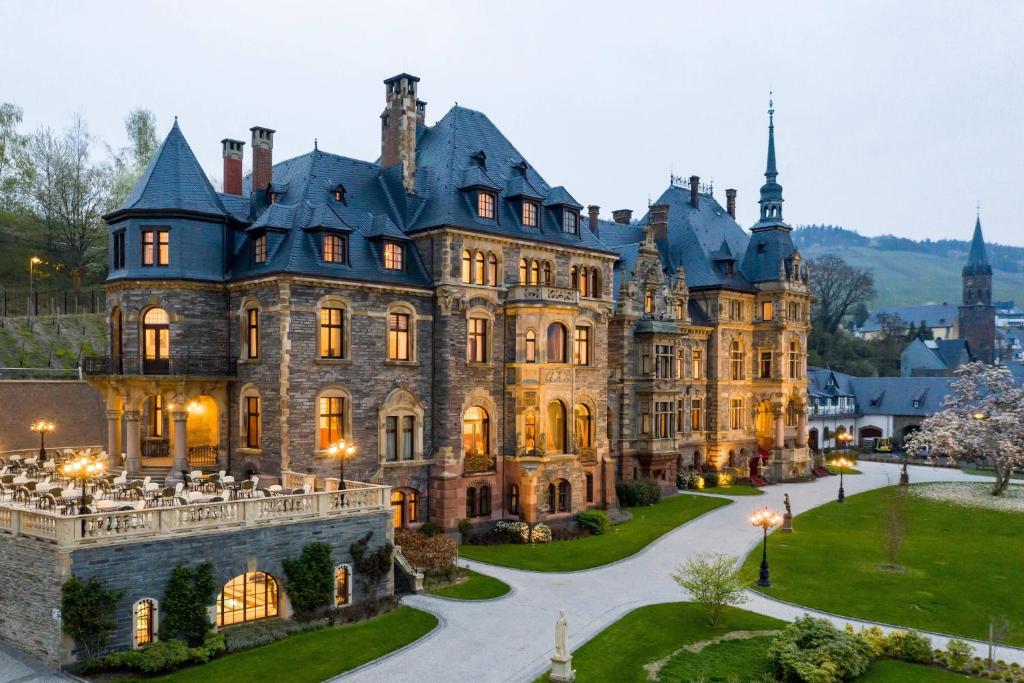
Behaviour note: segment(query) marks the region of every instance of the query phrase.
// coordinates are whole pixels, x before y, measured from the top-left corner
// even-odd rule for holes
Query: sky
[[[126,144],[122,121],[130,109],[153,110],[163,135],[175,117],[211,179],[221,179],[221,138],[249,139],[251,125],[276,128],[274,158],[279,161],[311,150],[315,137],[326,151],[367,160],[378,158],[385,78],[404,71],[418,76],[430,124],[456,103],[485,112],[551,185],[564,184],[580,203],[600,205],[607,218],[613,209],[632,208],[637,216],[668,186],[670,175],[699,175],[724,205],[724,189],[738,188],[738,220],[744,227],[756,222],[758,189],[763,182],[769,92],[774,91],[778,162],[790,224],[837,224],[871,235],[969,239],[978,201],[987,240],[1024,246],[1019,224],[1024,176],[1024,1],[811,1],[541,2],[374,1],[370,2],[112,2],[0,0],[0,102],[11,101],[24,108],[24,132],[45,124],[59,130],[80,114],[96,138],[116,146]]]

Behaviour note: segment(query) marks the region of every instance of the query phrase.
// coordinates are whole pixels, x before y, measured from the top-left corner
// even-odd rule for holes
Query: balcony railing
[[[518,285],[509,288],[507,298],[508,302],[543,302],[577,304],[579,300],[579,293],[576,289],[558,287],[547,285]]]
[[[81,547],[138,542],[185,536],[195,533],[237,530],[362,514],[390,509],[390,486],[362,485],[338,491],[247,499],[156,508],[147,508],[82,515],[67,516],[22,507],[0,506],[0,533],[31,537],[63,547]]]
[[[811,415],[814,416],[828,416],[851,415],[856,412],[856,406],[850,406],[843,407],[837,406],[812,406]]]
[[[188,463],[190,468],[213,467],[218,465],[218,447],[213,445],[201,445],[197,446],[189,446],[187,449],[187,455]]]
[[[236,375],[236,358],[226,356],[183,354],[157,359],[140,358],[135,356],[87,356],[82,359],[82,373],[87,376],[106,376],[171,375],[180,376],[184,375],[211,377]]]

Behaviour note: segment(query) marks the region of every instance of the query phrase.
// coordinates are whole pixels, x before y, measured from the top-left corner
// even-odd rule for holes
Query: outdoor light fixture
[[[55,431],[56,425],[52,420],[41,419],[32,423],[30,427],[31,431],[39,433],[40,437],[39,463],[46,461],[45,440],[45,434],[51,432]]]
[[[356,450],[353,443],[340,440],[330,445],[327,450],[328,454],[339,459],[339,491],[346,488],[344,473],[344,464],[347,459],[351,459],[355,456]]]
[[[833,465],[839,468],[840,472],[840,483],[837,502],[841,503],[845,502],[845,496],[843,484],[843,477],[844,469],[852,466],[853,463],[844,457],[840,457],[832,461]]]
[[[89,480],[102,475],[105,468],[103,462],[85,454],[80,454],[71,459],[64,462],[61,467],[61,474],[72,480],[81,480],[82,488],[82,497],[80,501],[79,513],[84,515],[92,512],[85,503],[87,493],[86,487]]]
[[[767,536],[768,530],[777,526],[782,523],[783,519],[782,515],[766,507],[752,513],[749,518],[752,526],[759,527],[763,529],[763,549],[762,560],[757,585],[763,587],[769,587],[771,586],[767,556]]]

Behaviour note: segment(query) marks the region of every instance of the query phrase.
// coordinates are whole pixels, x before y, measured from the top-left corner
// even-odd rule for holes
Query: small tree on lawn
[[[739,605],[747,602],[748,598],[745,592],[746,586],[739,576],[736,557],[720,553],[701,553],[682,564],[671,575],[678,585],[689,593],[694,601],[704,606],[707,612],[710,625],[715,626],[724,607]]]
[[[958,461],[983,455],[989,459],[995,470],[995,483],[991,493],[997,497],[1006,491],[1013,468],[1024,464],[1024,387],[1017,385],[1011,372],[1006,367],[988,365],[978,362],[965,365],[958,369],[949,394],[944,401],[943,410],[925,418],[919,431],[910,437],[907,443],[907,452],[916,453],[930,447],[933,454],[944,454]]]

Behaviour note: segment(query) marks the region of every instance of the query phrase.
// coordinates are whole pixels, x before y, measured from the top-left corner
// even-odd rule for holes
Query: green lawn
[[[247,683],[254,680],[277,681],[292,683],[317,683],[355,668],[389,653],[416,640],[431,631],[437,624],[437,619],[430,614],[405,606],[370,620],[334,628],[326,628],[293,635],[274,643],[219,658],[205,665],[195,666],[155,680],[177,683]]]
[[[769,630],[784,628],[785,622],[738,609],[726,608],[717,627],[708,626],[705,611],[698,604],[681,602],[651,605],[636,609],[608,627],[573,653],[573,666],[577,671],[577,680],[590,682],[645,683],[649,681],[645,665],[668,657],[687,644],[711,639],[733,631]],[[537,680],[548,681],[547,674]]]
[[[894,572],[882,568],[888,561],[882,530],[896,486],[847,497],[845,504],[829,503],[795,517],[793,534],[772,534],[767,545],[773,586],[763,591],[768,595],[842,615],[985,639],[989,616],[1006,616],[1017,622],[1008,640],[1013,645],[1024,645],[1020,616],[1024,611],[1024,567],[1017,554],[1024,541],[1024,514],[964,507],[910,497],[905,502],[906,533],[898,563],[905,569]],[[761,548],[749,555],[742,571],[751,581],[756,575]]]
[[[733,496],[750,496],[763,495],[764,491],[757,487],[746,485],[733,485],[722,487],[723,486],[709,487],[694,492],[699,493],[708,493]]]
[[[635,554],[654,540],[682,524],[710,510],[729,504],[726,499],[680,494],[663,499],[654,506],[631,508],[632,517],[630,521],[612,526],[608,533],[579,539],[538,544],[462,545],[459,550],[462,557],[498,565],[530,570],[557,572],[580,570],[600,566]]]
[[[510,590],[510,586],[495,578],[469,570],[467,577],[454,584],[426,589],[427,593],[441,597],[465,600],[482,600],[500,597],[507,594]]]
[[[960,681],[979,680],[972,677],[933,667],[902,661],[884,659],[875,661],[865,674],[856,680],[860,683],[954,683]]]

